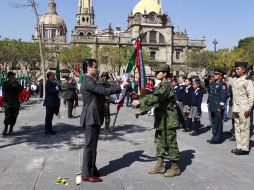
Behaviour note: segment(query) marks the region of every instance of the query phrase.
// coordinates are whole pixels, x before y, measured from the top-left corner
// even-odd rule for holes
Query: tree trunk
[[[43,53],[42,44],[42,39],[41,30],[39,22],[39,15],[37,10],[37,6],[35,2],[35,0],[32,0],[32,7],[36,16],[37,25],[38,27],[39,43],[40,56],[41,60],[41,67],[43,79],[43,99],[45,99],[45,93],[46,87],[45,89],[46,80],[45,65],[44,57]]]

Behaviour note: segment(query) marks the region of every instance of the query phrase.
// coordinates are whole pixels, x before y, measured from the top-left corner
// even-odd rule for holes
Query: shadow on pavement
[[[3,148],[13,146],[19,144],[25,143],[32,147],[36,149],[44,149],[57,148],[66,147],[70,150],[74,150],[83,148],[83,141],[84,137],[83,136],[84,130],[82,127],[78,126],[61,123],[57,123],[57,124],[53,126],[53,129],[57,131],[57,135],[45,135],[44,132],[44,125],[29,126],[25,126],[21,127],[18,131],[14,131],[16,135],[12,136],[8,136],[4,138],[6,144],[4,144],[0,145],[0,149]],[[82,141],[82,143],[78,143],[72,140],[78,138]]]
[[[194,160],[195,154],[194,156],[195,150],[184,150],[186,151],[181,151],[180,154],[180,166],[181,172],[184,172],[186,170],[187,166],[191,165],[192,163],[193,158]],[[171,166],[171,161],[167,161],[169,162],[166,162],[165,166],[168,170]]]
[[[202,134],[206,133],[206,132],[210,131],[211,128],[207,127],[206,127],[203,125],[202,124],[200,130],[199,128],[199,133]]]
[[[142,150],[137,150],[139,151],[130,152],[125,154],[120,158],[110,161],[108,165],[100,169],[100,171],[101,171],[105,172],[109,174],[120,170],[124,168],[128,167],[133,164],[133,163],[137,161],[140,162],[148,162],[155,161],[156,159],[155,157],[151,157],[143,154],[144,151]]]
[[[139,143],[134,142],[136,141],[131,141],[124,138],[123,137],[124,135],[133,133],[137,133],[139,134],[148,130],[150,130],[149,129],[142,127],[138,125],[126,124],[128,125],[119,125],[115,127],[109,135],[100,135],[100,140],[103,141],[113,140],[122,141],[127,141],[134,145],[139,145]]]
[[[254,141],[252,140],[250,140],[250,146],[249,144],[250,148],[249,146],[250,150],[250,152],[253,146],[254,148]]]

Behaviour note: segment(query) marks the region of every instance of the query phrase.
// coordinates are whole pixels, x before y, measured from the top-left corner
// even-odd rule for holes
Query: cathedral
[[[90,47],[94,50],[94,57],[97,57],[96,53],[98,49],[104,46],[108,46],[121,47],[131,45],[131,39],[134,37],[141,36],[141,40],[144,51],[150,55],[150,59],[155,61],[157,63],[162,63],[172,65],[177,71],[177,68],[186,67],[185,60],[186,62],[186,52],[193,50],[201,50],[207,47],[205,38],[198,40],[191,40],[186,32],[175,31],[173,24],[169,15],[165,14],[163,11],[161,0],[140,0],[130,12],[127,19],[127,28],[122,30],[119,26],[113,29],[110,22],[108,28],[103,30],[96,27],[95,19],[96,9],[93,4],[93,0],[78,0],[78,4],[76,16],[75,27],[71,35],[71,39],[70,44],[84,44]],[[56,5],[54,0],[49,0],[48,7],[48,11],[40,20],[40,24],[44,40],[47,44],[66,43],[66,38],[67,30],[63,19],[58,16],[56,10]]]

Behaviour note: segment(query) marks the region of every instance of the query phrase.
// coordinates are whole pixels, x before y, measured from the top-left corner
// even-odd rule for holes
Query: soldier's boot
[[[161,174],[165,173],[166,170],[164,164],[164,159],[159,157],[158,157],[156,165],[151,168],[148,172],[150,174],[154,174],[161,173]]]
[[[13,130],[14,125],[10,125],[10,129],[9,130],[8,135],[14,135]]]
[[[177,161],[173,161],[170,169],[166,171],[167,172],[163,175],[166,177],[170,177],[179,176],[181,173],[179,166]]]
[[[7,135],[8,127],[8,125],[5,125],[5,127],[3,131],[2,130],[2,135],[5,136]]]

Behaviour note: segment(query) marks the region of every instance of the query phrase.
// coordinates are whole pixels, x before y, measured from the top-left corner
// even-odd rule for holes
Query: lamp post
[[[216,47],[218,43],[216,40],[216,39],[212,42],[214,45],[214,52],[218,51],[217,50]]]

